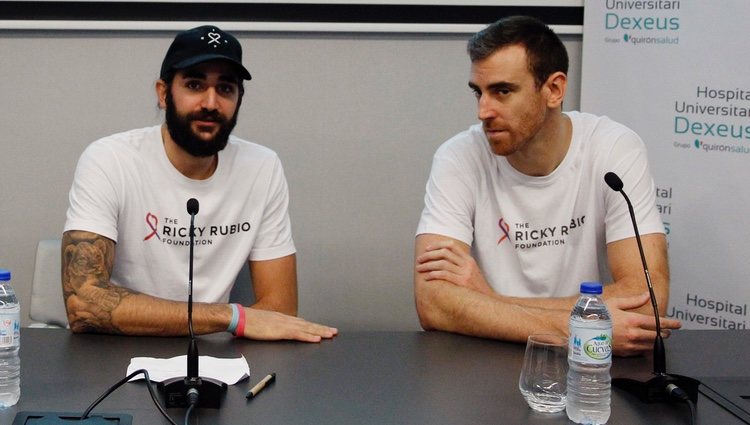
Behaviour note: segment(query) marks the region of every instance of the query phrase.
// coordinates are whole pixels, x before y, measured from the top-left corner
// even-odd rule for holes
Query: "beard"
[[[171,89],[166,93],[166,107],[165,118],[168,131],[174,142],[192,156],[199,157],[209,157],[214,155],[225,148],[228,142],[229,137],[237,122],[237,118],[240,104],[239,102],[232,118],[228,120],[217,111],[211,111],[203,109],[199,112],[189,113],[185,115],[179,115],[176,110],[171,94]],[[215,122],[219,124],[219,129],[215,136],[210,140],[203,140],[196,135],[191,128],[191,122],[195,120]]]

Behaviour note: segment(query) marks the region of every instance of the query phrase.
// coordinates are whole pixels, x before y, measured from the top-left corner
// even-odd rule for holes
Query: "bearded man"
[[[69,197],[70,202],[62,242],[62,284],[70,327],[75,332],[173,336],[188,334],[186,303],[190,215],[186,211],[186,200],[193,198],[200,200],[200,211],[195,217],[194,251],[193,328],[196,334],[229,331],[240,337],[269,340],[287,339],[314,342],[335,336],[338,330],[297,318],[296,254],[288,212],[288,189],[281,162],[273,150],[232,136],[244,92],[243,82],[252,78],[242,63],[242,47],[236,38],[215,26],[202,26],[178,33],[167,51],[155,87],[160,109],[165,109],[165,122],[161,125],[128,131],[97,140],[87,147],[79,160]],[[227,303],[238,271],[249,262],[256,303],[251,306]]]

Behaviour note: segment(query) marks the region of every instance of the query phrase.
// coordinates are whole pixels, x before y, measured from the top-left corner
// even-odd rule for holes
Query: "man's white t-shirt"
[[[226,302],[238,272],[248,260],[265,260],[279,258],[295,253],[288,210],[288,188],[280,160],[272,150],[231,136],[225,149],[219,152],[217,168],[212,176],[205,180],[194,180],[186,177],[174,168],[166,155],[162,140],[160,125],[116,134],[99,140],[88,146],[79,160],[70,192],[65,231],[80,230],[96,233],[116,242],[112,282],[143,293],[171,300],[185,300],[188,292],[189,235],[190,218],[185,205],[192,197],[199,201],[199,211],[195,218],[195,229],[193,295],[196,302]]]
[[[608,243],[635,236],[625,199],[605,183],[604,176],[609,171],[615,172],[624,182],[624,190],[632,202],[641,234],[664,233],[664,227],[655,204],[655,187],[649,169],[645,146],[640,138],[628,128],[607,118],[579,112],[568,112],[573,128],[571,144],[563,161],[551,174],[541,177],[527,176],[514,169],[504,157],[493,154],[480,124],[475,125],[444,143],[436,152],[426,190],[425,205],[416,234],[438,234],[459,240],[471,246],[473,255],[488,282],[497,293],[508,296],[531,297],[556,297],[576,295],[582,281],[610,281],[606,247]]]

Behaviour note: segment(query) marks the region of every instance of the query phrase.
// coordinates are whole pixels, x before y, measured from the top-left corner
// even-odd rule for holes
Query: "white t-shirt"
[[[645,146],[636,133],[608,118],[577,112],[569,112],[573,130],[571,144],[563,161],[551,174],[541,177],[527,176],[514,169],[505,158],[492,152],[480,124],[475,125],[444,143],[436,152],[426,190],[425,205],[416,234],[432,233],[450,237],[471,245],[473,255],[492,288],[501,295],[525,297],[555,297],[576,295],[582,281],[609,281],[611,277],[607,266],[606,243],[635,236],[625,199],[605,183],[604,176],[609,171],[615,172],[624,182],[624,190],[633,204],[641,234],[664,233],[664,227],[655,204],[655,187],[649,169]]]
[[[196,302],[226,302],[238,271],[249,260],[265,260],[278,258],[295,253],[288,213],[288,190],[280,159],[270,149],[231,136],[225,149],[218,153],[218,165],[213,175],[205,180],[189,179],[175,169],[166,155],[159,125],[117,134],[99,140],[88,146],[79,160],[69,197],[70,203],[64,230],[82,230],[99,234],[116,242],[112,282],[150,295],[173,300],[185,300],[188,292],[189,235],[190,218],[185,205],[192,198],[199,200],[199,211],[195,218],[195,228],[193,296]]]

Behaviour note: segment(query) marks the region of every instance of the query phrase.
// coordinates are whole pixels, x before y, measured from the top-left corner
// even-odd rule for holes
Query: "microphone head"
[[[621,191],[623,187],[623,183],[619,176],[613,172],[607,172],[604,177],[605,181],[612,190],[617,191]]]
[[[190,198],[187,202],[187,212],[191,215],[197,215],[197,214],[199,210],[199,202],[194,198]]]

